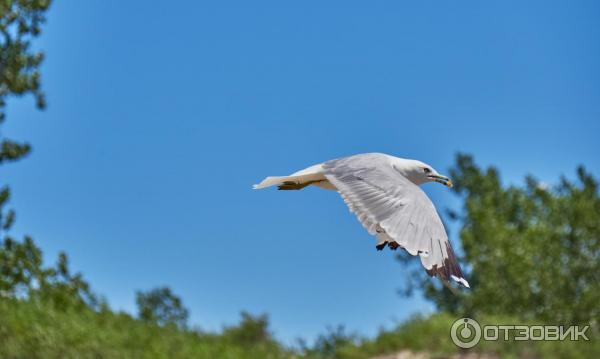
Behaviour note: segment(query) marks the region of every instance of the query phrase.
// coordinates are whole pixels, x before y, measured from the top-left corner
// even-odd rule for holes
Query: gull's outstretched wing
[[[468,282],[464,278],[449,241],[441,220],[433,204],[420,187],[411,182],[397,171],[383,154],[366,154],[353,156],[326,162],[323,166],[325,176],[336,188],[348,206],[351,212],[355,213],[359,220],[369,233],[378,237],[380,243],[395,242],[412,255],[420,255],[422,263],[429,275],[438,275],[444,280],[452,279],[469,288]]]

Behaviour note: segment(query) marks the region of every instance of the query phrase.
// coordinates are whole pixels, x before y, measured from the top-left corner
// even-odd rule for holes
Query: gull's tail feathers
[[[253,189],[261,189],[269,187],[276,185],[282,185],[284,182],[289,181],[294,181],[296,177],[297,176],[270,176],[268,177],[267,177],[262,181],[258,184],[253,185]]]
[[[299,190],[312,184],[317,184],[317,185],[321,182],[326,181],[322,174],[307,174],[305,175],[277,176],[272,176],[266,177],[261,183],[253,185],[253,189],[261,189],[277,185],[279,190]]]
[[[327,179],[323,173],[322,164],[317,164],[287,176],[271,176],[267,177],[261,182],[253,186],[254,189],[261,189],[277,185],[279,190],[299,190],[310,185],[314,185],[326,189],[334,190],[336,189]]]

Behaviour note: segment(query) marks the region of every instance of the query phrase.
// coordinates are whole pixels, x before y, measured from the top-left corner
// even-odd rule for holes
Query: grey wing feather
[[[468,287],[450,244],[442,222],[433,204],[419,186],[415,185],[395,170],[384,154],[363,154],[326,162],[323,166],[326,178],[334,185],[348,206],[351,212],[355,213],[359,220],[369,233],[378,237],[380,243],[393,240],[412,255],[420,255],[422,264],[430,276],[438,275],[446,281],[450,278]]]

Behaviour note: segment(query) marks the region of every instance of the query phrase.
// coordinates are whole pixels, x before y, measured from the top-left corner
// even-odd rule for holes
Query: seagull
[[[381,153],[365,153],[327,161],[307,168],[287,176],[273,176],[267,177],[252,188],[259,189],[275,186],[280,190],[300,190],[311,185],[330,190],[336,190],[367,231],[377,238],[376,250],[382,250],[387,246],[394,251],[400,247],[413,256],[419,255],[422,264],[429,276],[438,276],[446,286],[451,279],[469,289],[469,284],[464,277],[446,233],[444,226],[432,202],[419,186],[429,182],[437,182],[450,188],[454,185],[449,178],[438,173],[433,167],[418,160],[405,159]]]

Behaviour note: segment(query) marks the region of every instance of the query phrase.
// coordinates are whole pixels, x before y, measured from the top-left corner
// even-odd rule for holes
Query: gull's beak
[[[442,184],[448,187],[448,188],[452,188],[453,186],[453,184],[451,180],[447,177],[439,175],[435,175],[431,174],[433,175],[428,175],[428,178],[432,179],[434,181]]]

